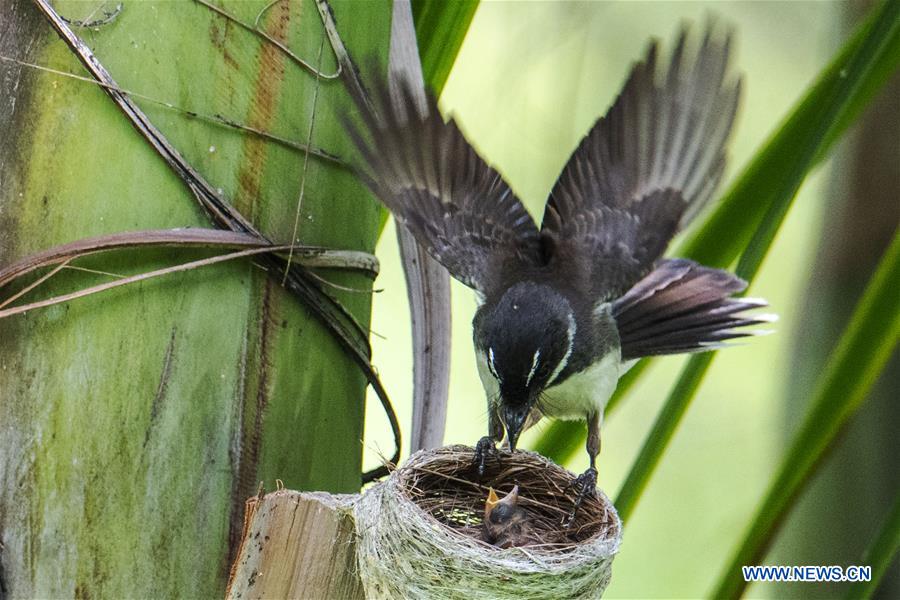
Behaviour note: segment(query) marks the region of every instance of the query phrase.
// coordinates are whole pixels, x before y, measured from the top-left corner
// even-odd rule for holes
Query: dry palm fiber
[[[601,492],[585,501],[571,527],[563,525],[573,506],[576,491],[567,488],[575,476],[540,455],[528,452],[501,453],[500,460],[489,460],[484,478],[479,478],[472,466],[473,449],[465,446],[452,446],[416,453],[385,481],[367,490],[354,507],[359,544],[357,551],[359,571],[368,598],[515,598],[519,599],[599,597],[609,582],[613,558],[621,540],[621,523],[610,500]],[[520,505],[527,510],[539,544],[501,550],[481,540],[481,520],[489,487],[505,493],[518,484]]]

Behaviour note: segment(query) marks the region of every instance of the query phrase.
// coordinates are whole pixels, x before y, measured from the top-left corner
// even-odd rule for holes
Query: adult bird
[[[634,65],[624,87],[607,113],[594,124],[566,164],[547,201],[540,230],[502,176],[479,156],[453,121],[443,122],[433,96],[421,103],[408,85],[377,85],[370,98],[355,96],[362,120],[347,120],[347,128],[362,156],[361,178],[390,211],[455,278],[475,289],[481,302],[473,321],[476,356],[489,407],[489,434],[476,445],[476,460],[480,473],[504,433],[513,452],[521,432],[544,416],[587,420],[590,468],[578,478],[579,502],[595,489],[603,410],[621,375],[641,356],[712,350],[730,339],[753,334],[742,328],[771,319],[766,315],[750,317],[744,311],[766,304],[759,300],[731,297],[747,284],[730,273],[685,260],[661,258],[671,238],[707,204],[721,178],[726,160],[725,149],[739,101],[741,80],[728,74],[730,35],[711,23],[696,41],[687,27],[682,28],[670,57],[661,68],[657,42],[651,43],[643,60]]]

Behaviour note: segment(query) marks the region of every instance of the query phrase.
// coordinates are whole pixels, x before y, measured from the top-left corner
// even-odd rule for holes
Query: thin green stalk
[[[737,598],[747,586],[741,575],[741,566],[759,564],[801,492],[834,445],[834,441],[866,399],[867,392],[875,382],[900,338],[900,242],[899,231],[881,261],[838,344],[825,368],[805,421],[785,457],[741,545],[720,575],[713,598]]]
[[[715,354],[711,352],[693,356],[688,362],[655,422],[615,501],[616,508],[623,521],[627,521],[634,510],[654,470],[680,422],[689,404],[700,385],[703,377],[710,365]]]
[[[839,72],[843,74],[833,86],[824,90],[818,104],[808,107],[805,100],[797,110],[813,111],[813,123],[802,139],[794,140],[793,153],[772,189],[772,199],[764,217],[754,233],[738,265],[737,274],[749,282],[754,279],[800,186],[828,141],[833,122],[856,101],[855,94],[864,88],[863,81],[890,46],[889,41],[900,31],[900,23],[896,18],[900,8],[900,2],[886,2],[876,10],[863,27],[867,34],[844,63],[838,62]],[[692,358],[683,371],[667,400],[624,483],[616,502],[617,508],[624,521],[631,514],[696,392],[713,357],[709,354]],[[775,149],[771,145],[761,152],[763,156]],[[753,189],[743,189],[743,193],[752,194]],[[846,52],[841,52],[838,61],[844,58]],[[855,36],[848,44],[856,44]]]
[[[856,582],[850,586],[845,597],[849,600],[868,600],[873,595],[892,562],[900,550],[900,493],[898,493],[892,509],[886,518],[874,541],[865,553],[859,564],[872,567],[872,573],[871,580],[866,582]]]

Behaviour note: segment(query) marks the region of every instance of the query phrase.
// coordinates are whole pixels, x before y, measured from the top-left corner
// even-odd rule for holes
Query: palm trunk
[[[365,379],[328,331],[280,286],[281,277],[246,261],[207,267],[0,322],[0,590],[14,597],[129,596],[201,597],[223,594],[232,548],[240,533],[244,503],[262,481],[274,488],[276,477],[291,489],[351,492],[359,489]],[[41,249],[78,238],[125,230],[211,225],[186,189],[96,85],[0,62],[0,265]],[[276,47],[196,2],[129,2],[110,23],[76,30],[123,87],[200,113],[217,114],[245,124],[341,154],[346,148],[336,110],[345,101],[341,84],[306,71]],[[346,169],[319,158],[138,100],[175,148],[272,240],[373,251],[381,211]],[[268,2],[231,2],[221,6],[250,25],[260,13],[261,28],[327,75],[336,65],[313,2],[280,2],[261,14]],[[82,75],[83,70],[30,2],[13,0],[0,7],[0,54]],[[345,43],[362,56],[384,53],[391,15],[386,4],[345,2],[333,6]],[[197,256],[197,251],[140,251],[77,263],[112,274],[147,270]],[[107,276],[65,271],[37,293],[47,295],[102,280]],[[369,295],[327,288],[367,328],[370,308]],[[79,2],[56,2],[53,7],[71,20],[104,19]],[[369,290],[372,281],[361,274],[318,272],[340,285]]]

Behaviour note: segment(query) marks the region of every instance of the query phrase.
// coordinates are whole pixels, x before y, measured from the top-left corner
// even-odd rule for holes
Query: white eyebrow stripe
[[[492,347],[488,349],[488,361],[489,369],[491,373],[497,381],[500,381],[500,377],[496,370],[494,362],[494,352]]]
[[[540,348],[535,353],[533,359],[532,365],[529,373],[526,379],[526,388],[530,385],[532,379],[536,372],[537,368],[539,364],[540,354]]]
[[[575,334],[577,329],[576,323],[573,315],[569,314],[569,323],[567,331],[568,343],[567,351],[552,373],[547,383],[547,387],[551,386],[557,379],[566,366],[573,350]]]

